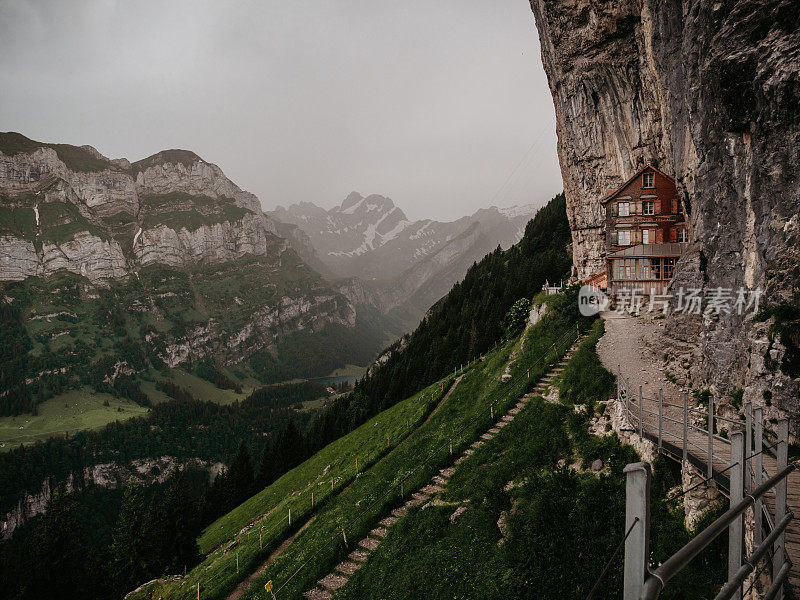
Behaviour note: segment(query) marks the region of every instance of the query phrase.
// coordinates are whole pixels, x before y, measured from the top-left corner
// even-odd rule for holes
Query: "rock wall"
[[[65,489],[69,493],[80,490],[84,486],[93,485],[107,489],[116,489],[124,486],[132,476],[142,484],[148,486],[156,483],[164,483],[177,469],[181,470],[189,468],[208,471],[210,482],[214,479],[225,466],[219,462],[210,462],[195,458],[182,461],[170,455],[156,458],[137,459],[126,464],[112,463],[97,464],[84,468],[82,476],[83,486],[77,482],[75,477],[71,472],[64,482]],[[45,512],[55,484],[47,477],[38,491],[22,493],[17,506],[0,517],[0,539],[9,539],[17,528],[21,527],[30,519]]]
[[[166,150],[132,164],[125,159],[109,160],[93,148],[36,142],[16,133],[0,133],[0,286],[5,282],[65,275],[63,271],[79,274],[89,280],[74,301],[91,303],[103,294],[102,287],[121,294],[132,305],[118,307],[129,312],[147,347],[171,366],[212,353],[225,364],[244,360],[262,348],[274,353],[285,338],[298,331],[320,332],[329,324],[356,328],[356,308],[300,259],[293,246],[314,258],[305,234],[294,225],[281,230],[292,234],[291,242],[277,234],[277,224],[262,211],[258,198],[229,181],[220,168],[185,150]],[[26,318],[36,314],[28,311],[28,297],[8,293],[6,302],[18,301]],[[139,314],[149,312],[149,320]]]
[[[560,161],[574,243],[574,264],[579,277],[601,270],[605,253],[600,198],[649,162],[675,177],[690,213],[691,250],[677,270],[674,287],[732,288],[763,289],[763,299],[771,305],[800,304],[800,71],[800,4],[791,0],[530,0],[542,47],[542,58],[554,99]],[[694,376],[721,396],[736,388],[745,388],[745,401],[764,402],[764,390],[772,392],[773,402],[786,409],[799,410],[798,383],[778,369],[765,366],[765,345],[777,354],[769,364],[779,363],[785,348],[768,340],[770,323],[755,323],[752,316],[733,313],[690,318],[672,317],[669,330],[678,338],[698,330],[701,359]]]
[[[45,221],[24,232],[0,236],[0,280],[19,280],[33,275],[48,276],[60,268],[82,274],[94,282],[123,276],[136,267],[156,262],[172,266],[230,261],[247,254],[266,255],[275,250],[276,223],[262,212],[258,197],[241,189],[226,177],[220,168],[187,151],[166,151],[132,165],[125,159],[110,161],[88,145],[83,149],[106,164],[106,169],[87,171],[68,167],[53,148],[41,147],[33,151],[7,155],[0,151],[0,192],[3,206],[36,209],[44,203],[64,203],[74,207],[75,214],[56,225],[72,224],[79,231],[66,240],[48,241],[44,229],[54,224]],[[233,219],[220,216],[219,222],[195,227],[180,227],[158,223],[158,212],[178,207],[167,205],[155,209],[141,202],[142,197],[175,193],[233,204],[245,210],[243,216]]]

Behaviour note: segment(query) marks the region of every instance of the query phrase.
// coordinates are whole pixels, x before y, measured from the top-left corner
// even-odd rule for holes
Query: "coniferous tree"
[[[178,470],[172,476],[168,488],[162,500],[154,499],[151,506],[151,514],[147,533],[154,558],[158,558],[158,564],[153,570],[158,573],[181,573],[198,562],[200,556],[196,540],[198,525],[197,507],[192,496],[192,492],[185,474]]]
[[[31,566],[38,575],[29,579],[23,593],[24,598],[38,599],[45,598],[80,598],[91,597],[92,580],[89,575],[92,570],[91,558],[87,551],[89,537],[86,529],[79,519],[77,502],[66,492],[64,486],[59,486],[54,492],[47,506],[42,525],[37,531],[30,556]]]
[[[147,515],[147,510],[142,489],[139,483],[131,476],[125,489],[119,514],[114,532],[111,553],[110,575],[119,591],[129,591],[146,580],[150,573],[149,546],[145,530]]]
[[[254,485],[254,475],[252,463],[248,449],[244,442],[242,441],[233,460],[227,473],[229,506],[231,508],[236,506],[248,498],[252,493]]]

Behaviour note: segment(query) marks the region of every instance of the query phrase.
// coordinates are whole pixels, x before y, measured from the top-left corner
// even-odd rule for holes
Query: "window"
[[[642,204],[642,215],[655,215],[655,205],[654,201],[650,200],[645,200]]]
[[[642,188],[655,188],[655,174],[651,172],[649,173],[643,173],[643,179]]]
[[[675,265],[677,258],[665,258],[664,260],[663,275],[664,279],[672,279]]]
[[[617,206],[618,206],[618,216],[622,217],[625,216],[625,217],[630,215],[630,206],[629,202],[619,202]]]
[[[688,241],[686,228],[682,227],[677,229],[677,242],[681,243],[686,242]]]
[[[645,244],[650,244],[650,230],[646,229],[642,230],[642,243]]]
[[[630,245],[631,241],[631,230],[620,230],[618,233],[618,244],[621,246],[626,245]]]

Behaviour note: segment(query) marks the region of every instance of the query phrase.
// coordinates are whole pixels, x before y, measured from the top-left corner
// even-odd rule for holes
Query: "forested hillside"
[[[397,342],[383,353],[389,360],[356,386],[356,395],[385,407],[408,396],[462,364],[484,353],[503,337],[505,330],[504,318],[513,304],[521,298],[530,298],[539,293],[546,280],[556,281],[568,274],[572,263],[568,248],[571,238],[567,220],[564,195],[560,194],[543,207],[528,224],[522,241],[505,252],[498,248],[470,268],[462,282],[456,284],[448,294],[433,306],[413,334]]]
[[[156,544],[158,525],[136,529],[129,523],[138,518],[159,524],[177,490],[185,489],[193,500],[182,509],[192,517],[183,524],[182,535],[191,535],[329,444],[389,407],[453,372],[454,367],[486,352],[508,335],[506,316],[517,301],[537,295],[546,279],[556,280],[569,272],[569,238],[563,195],[556,196],[527,226],[523,241],[507,251],[496,250],[471,267],[464,280],[432,308],[416,331],[383,352],[389,358],[374,368],[351,392],[330,400],[318,411],[300,410],[300,403],[320,396],[319,388],[306,384],[263,388],[243,401],[224,406],[198,401],[179,385],[161,383],[161,391],[173,399],[153,407],[147,416],[111,425],[95,433],[83,433],[0,454],[3,509],[8,510],[24,490],[38,491],[46,477],[52,477],[51,488],[71,479],[78,482],[86,468],[99,462],[119,462],[169,455],[181,460],[225,461],[229,469],[208,488],[173,476],[152,491],[129,486],[109,494],[93,486],[76,495],[61,491],[52,497],[47,508],[59,512],[35,519],[0,549],[0,567],[12,583],[0,597],[33,597],[44,589],[31,580],[26,564],[37,563],[56,574],[67,567],[57,560],[58,551],[42,556],[36,548],[48,547],[43,540],[61,540],[61,528],[84,522],[83,536],[70,540],[70,553],[100,548],[81,569],[102,570],[111,580],[90,590],[98,597],[111,597],[138,582],[173,569],[177,562],[193,563],[194,549],[183,546],[155,552],[159,560],[141,562],[134,573],[117,562],[127,543]],[[222,388],[234,383],[210,364],[197,364],[196,371]],[[57,579],[49,579],[50,589],[57,589]],[[26,558],[23,562],[12,560],[16,554]]]

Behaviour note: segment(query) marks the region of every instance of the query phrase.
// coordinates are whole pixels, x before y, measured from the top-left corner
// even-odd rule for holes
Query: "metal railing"
[[[728,578],[714,600],[742,599],[743,582],[754,573],[771,572],[770,586],[763,598],[773,600],[781,600],[791,566],[785,551],[785,531],[794,514],[787,510],[787,477],[796,467],[788,462],[788,419],[778,420],[775,432],[776,444],[764,446],[763,409],[745,405],[745,422],[715,415],[713,397],[709,397],[707,430],[689,423],[689,413],[698,411],[688,406],[688,394],[684,395],[683,406],[665,402],[661,389],[657,398],[646,398],[639,387],[638,402],[631,402],[630,385],[618,371],[618,399],[624,403],[626,417],[642,438],[647,437],[658,443],[659,452],[664,452],[665,434],[681,441],[683,465],[693,456],[689,449],[694,448],[707,462],[708,482],[714,478],[713,460],[721,461],[729,466],[717,473],[730,472],[728,486],[730,506],[726,512],[655,569],[649,566],[650,504],[650,466],[646,463],[633,463],[626,466],[626,530],[631,529],[625,543],[624,600],[655,600],[670,580],[715,539],[727,530],[729,542],[728,555]],[[744,524],[745,512],[752,507],[754,516],[753,552],[745,559]],[[775,474],[770,476],[763,467],[763,454],[773,449],[777,465]],[[729,440],[714,434],[715,420],[730,423]],[[705,433],[708,441],[706,448],[691,442],[688,435],[691,430]],[[674,419],[664,414],[664,406],[682,408],[683,419]],[[774,494],[775,516],[770,514],[763,497],[771,490]],[[715,440],[719,452],[721,442],[731,449],[727,460],[715,454]],[[682,437],[664,429],[665,422],[680,425]],[[645,401],[657,402],[657,412],[644,407]],[[644,414],[656,417],[656,421],[646,422]],[[665,452],[671,459],[682,460],[673,454]],[[768,526],[765,532],[764,520]]]
[[[663,390],[659,388],[657,398],[644,397],[642,385],[638,387],[638,394],[632,391],[629,384],[622,374],[618,364],[617,379],[617,398],[623,403],[626,418],[640,437],[651,438],[657,445],[659,453],[670,454],[665,451],[665,438],[669,438],[678,445],[682,455],[680,459],[674,456],[670,457],[685,462],[689,459],[691,447],[699,452],[698,458],[704,458],[708,478],[714,477],[714,459],[728,466],[733,463],[730,459],[730,441],[715,432],[715,424],[722,421],[730,426],[744,427],[745,423],[721,416],[715,412],[714,396],[709,396],[707,410],[700,409],[690,406],[688,392],[684,392],[683,405],[663,400]],[[694,431],[704,435],[707,441],[704,448],[692,441],[690,433]],[[677,419],[665,414],[665,407],[682,409],[681,418]],[[705,416],[707,427],[695,425],[690,418],[691,415]],[[681,434],[674,433],[667,428],[669,423],[680,426]],[[657,412],[644,407],[646,401],[657,405]],[[644,415],[654,416],[653,422],[648,422]],[[728,454],[728,458],[719,455],[724,450]],[[653,431],[648,431],[649,426]]]

